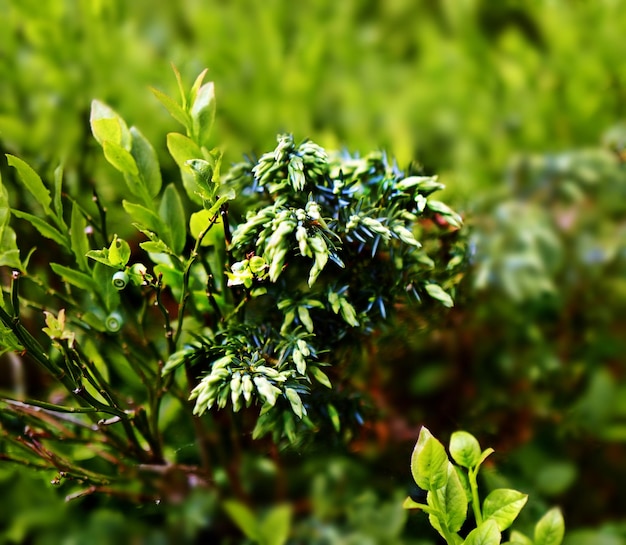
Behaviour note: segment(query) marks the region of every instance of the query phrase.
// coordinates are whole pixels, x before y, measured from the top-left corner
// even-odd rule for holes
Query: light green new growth
[[[403,505],[406,509],[420,509],[429,515],[430,523],[450,545],[499,545],[502,541],[502,532],[510,527],[528,500],[527,494],[511,489],[496,489],[490,492],[481,504],[477,481],[480,466],[493,451],[490,447],[482,451],[477,439],[468,432],[458,431],[451,435],[449,450],[453,462],[449,459],[444,447],[426,428],[422,427],[411,458],[411,471],[416,484],[427,493],[426,504],[416,502],[408,496]],[[533,540],[517,531],[511,532],[510,540],[503,543],[510,545],[560,545],[564,535],[564,521],[560,510],[554,507],[544,515],[536,525]],[[467,517],[467,512],[470,504],[474,515],[475,526],[464,539],[459,533]]]

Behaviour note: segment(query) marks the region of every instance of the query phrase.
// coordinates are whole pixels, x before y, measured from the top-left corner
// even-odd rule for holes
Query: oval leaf
[[[154,197],[159,193],[162,183],[162,179],[157,155],[152,145],[137,128],[131,127],[130,131],[132,139],[131,153],[136,163],[140,177],[143,181],[150,197]]]
[[[160,217],[151,210],[141,205],[124,200],[122,203],[125,211],[131,216],[135,223],[139,225],[140,229],[144,229],[161,234],[164,230],[164,226]]]
[[[469,534],[463,543],[463,545],[499,545],[501,541],[501,534],[494,520],[486,520]]]
[[[429,296],[439,301],[445,306],[449,308],[454,305],[453,301],[450,295],[441,288],[438,284],[431,283],[424,286],[424,287]]]
[[[208,227],[211,226],[208,231],[204,235],[201,244],[203,246],[210,246],[215,245],[224,239],[224,231],[223,229],[222,218],[213,214],[209,214],[209,211],[203,209],[191,215],[189,224],[190,232],[193,238],[197,240],[200,235],[205,232]]]
[[[448,460],[447,471],[447,479],[445,485],[437,490],[429,492],[429,497],[428,504],[433,506],[432,499],[432,494],[436,494],[438,501],[436,505],[440,505],[443,512],[440,520],[445,524],[449,531],[456,533],[460,530],[467,516],[468,500],[465,490],[453,465]]]
[[[332,388],[331,382],[327,375],[320,369],[317,367],[309,367],[307,368],[316,380],[318,382],[328,388]]]
[[[496,489],[491,492],[484,501],[483,506],[483,515],[485,520],[490,519],[496,522],[500,531],[507,529],[516,518],[527,501],[527,495],[516,490],[508,489]]]
[[[467,468],[475,467],[479,462],[481,454],[480,446],[478,441],[474,436],[467,432],[463,431],[457,431],[452,434],[450,441],[450,453],[455,462],[461,466]]]
[[[197,159],[203,157],[202,151],[196,143],[185,135],[178,133],[169,133],[167,136],[167,146],[170,153],[179,167],[183,168],[188,160]]]
[[[223,502],[223,506],[226,512],[244,534],[250,539],[258,542],[259,536],[259,524],[255,515],[246,505],[234,500],[227,500]]]
[[[163,194],[159,211],[160,217],[163,223],[166,227],[166,233],[169,233],[169,240],[166,235],[164,237],[174,252],[178,253],[182,252],[186,238],[186,220],[185,213],[181,199],[174,185],[170,183],[166,188]]]
[[[561,545],[564,535],[564,522],[562,514],[559,508],[554,508],[550,510],[540,519],[535,528],[534,537],[534,545]]]
[[[114,142],[106,140],[102,144],[105,157],[109,163],[115,167],[120,172],[134,176],[139,176],[139,171],[133,155],[120,145]]]
[[[443,446],[430,432],[426,427],[422,427],[412,454],[411,461],[411,471],[416,484],[421,488],[428,491],[434,491],[444,486],[448,478],[448,465],[449,461]]]
[[[284,545],[288,540],[291,522],[292,509],[290,505],[283,505],[272,508],[267,514],[260,525],[259,530],[263,545]]]
[[[199,195],[199,188],[191,169],[186,163],[190,160],[197,159],[203,157],[202,152],[197,144],[189,138],[179,133],[169,133],[167,136],[167,146],[170,153],[180,169],[184,188],[189,198],[196,204],[202,204],[202,199]]]
[[[90,122],[93,136],[97,140],[99,144],[103,146],[105,141],[109,141],[125,148],[130,147],[131,138],[130,133],[126,124],[122,118],[110,107],[101,101],[93,100],[91,105]]]
[[[115,235],[108,249],[108,259],[110,266],[120,268],[125,266],[130,258],[131,252],[129,244],[124,240],[119,238]]]

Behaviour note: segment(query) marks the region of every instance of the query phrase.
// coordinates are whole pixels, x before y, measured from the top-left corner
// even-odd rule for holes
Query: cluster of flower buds
[[[311,286],[327,264],[331,251],[323,233],[329,230],[321,214],[319,204],[309,200],[305,207],[297,209],[284,207],[281,200],[253,214],[233,232],[231,247],[236,251],[253,245],[257,254],[262,257],[269,268],[268,277],[271,282],[276,282],[285,265],[288,254],[294,249],[294,237],[301,256],[313,258],[314,262],[310,270],[308,282]],[[233,283],[251,283],[252,273],[245,270],[244,262],[240,261],[228,276]]]
[[[317,144],[307,140],[296,146],[292,135],[279,135],[278,144],[274,151],[266,153],[262,156],[252,170],[254,176],[261,186],[268,186],[270,192],[275,193],[289,184],[296,191],[303,191],[309,181],[314,182],[328,173],[328,156],[325,150]]]
[[[214,406],[224,408],[230,400],[234,412],[251,405],[254,400],[259,400],[261,404],[273,407],[281,396],[288,401],[294,413],[301,418],[307,413],[299,395],[294,387],[286,386],[286,382],[293,376],[293,371],[280,371],[269,365],[255,353],[249,358],[241,359],[235,355],[229,353],[219,358],[212,363],[210,371],[191,392],[190,400],[195,400],[194,414],[200,415]]]

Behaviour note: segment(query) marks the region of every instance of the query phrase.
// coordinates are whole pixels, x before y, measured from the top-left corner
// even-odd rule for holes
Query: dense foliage
[[[339,433],[349,442],[368,418],[368,395],[353,377],[365,363],[359,346],[368,340],[407,298],[454,304],[440,283],[454,285],[455,271],[462,263],[463,247],[453,242],[462,219],[446,205],[430,196],[443,187],[432,177],[404,174],[380,152],[360,158],[343,153],[332,156],[310,140],[297,144],[290,135],[279,136],[277,148],[256,161],[237,164],[221,179],[221,151],[207,148],[215,114],[214,85],[198,77],[188,92],[175,70],[180,86],[179,102],[155,90],[162,103],[185,128],[185,133],[168,133],[168,149],[180,167],[186,206],[176,183],[163,184],[156,151],[136,126],[129,126],[112,108],[94,99],[89,123],[107,161],[124,177],[127,198],[121,203],[127,219],[110,220],[107,210],[116,206],[95,195],[89,208],[64,195],[62,170],[57,169],[51,190],[27,163],[11,154],[6,157],[33,201],[33,209],[10,208],[8,190],[2,185],[2,264],[13,268],[0,310],[3,349],[19,367],[32,360],[52,381],[49,393],[33,397],[7,396],[2,399],[3,460],[57,473],[53,480],[71,499],[100,492],[138,501],[184,499],[188,493],[169,490],[170,475],[177,475],[186,490],[205,485],[210,493],[245,501],[248,497],[241,473],[241,436],[254,440],[271,433],[274,445],[306,443],[314,435],[316,442]],[[60,251],[52,263],[34,247],[24,256],[10,216],[26,222]],[[127,232],[130,224],[142,235],[132,245],[114,231]],[[230,446],[211,438],[226,426],[232,438]],[[286,510],[266,531],[274,534],[276,523],[288,529]],[[227,426],[213,410],[226,409],[232,416]],[[229,512],[244,508],[231,500]],[[194,444],[181,459],[179,449]]]
[[[174,317],[185,292],[185,318],[177,344],[192,359],[146,386],[121,364],[125,348],[112,355],[114,394],[123,405],[131,395],[149,407],[159,403],[164,442],[182,447],[161,454],[184,468],[199,459],[193,428],[178,425],[181,406],[192,423],[194,406],[185,402],[185,364],[196,382],[210,372],[211,354],[204,356],[203,327],[217,331],[225,355],[228,334],[215,317],[233,304],[254,323],[264,315],[279,334],[286,320],[307,337],[307,315],[339,323],[356,349],[345,371],[355,389],[349,392],[332,369],[346,355],[320,351],[305,356],[310,380],[291,385],[308,412],[300,419],[285,394],[276,395],[276,405],[297,424],[296,442],[287,449],[289,424],[277,450],[267,434],[255,441],[227,430],[255,430],[262,400],[256,396],[235,413],[229,393],[221,410],[212,407],[199,418],[225,431],[209,435],[219,487],[228,488],[230,466],[238,468],[247,503],[226,504],[210,493],[190,492],[179,473],[152,473],[153,490],[168,490],[173,501],[136,508],[116,496],[92,495],[64,504],[74,479],[52,488],[57,473],[33,473],[2,463],[1,542],[121,542],[143,538],[146,543],[181,542],[240,535],[227,520],[246,520],[259,532],[277,520],[288,521],[294,542],[339,543],[424,543],[431,534],[423,519],[400,508],[411,478],[406,463],[422,424],[444,439],[462,427],[497,450],[481,474],[486,489],[515,488],[530,495],[517,523],[526,535],[550,505],[561,505],[568,529],[565,543],[624,543],[624,385],[624,129],[623,2],[408,1],[370,2],[209,2],[195,0],[173,3],[65,0],[22,1],[0,0],[0,133],[2,192],[2,239],[2,280],[6,308],[13,308],[11,289],[24,305],[19,315],[30,331],[49,330],[42,343],[70,344],[77,320],[91,320],[85,357],[105,372],[96,348],[140,330],[130,317],[143,297],[159,295],[163,307],[146,305],[144,320],[156,326],[164,365],[169,358],[162,309]],[[309,216],[290,233],[289,264],[273,282],[264,277],[277,253],[249,256],[242,245],[230,285],[226,277],[207,294],[208,276],[227,237],[220,220],[201,238],[209,212],[193,189],[197,179],[184,163],[197,157],[215,167],[222,153],[222,179],[239,194],[226,211],[233,229],[275,202],[269,186],[248,188],[249,174],[276,145],[275,134],[292,133],[295,151],[309,138],[329,151],[328,166],[372,159],[383,161],[394,177],[433,176],[447,188],[436,194],[465,218],[462,233],[418,218],[413,235],[438,266],[417,289],[423,301],[415,307],[383,301],[387,317],[373,335],[344,319],[341,300],[320,292],[337,277],[345,286],[355,280],[329,256],[318,278],[307,286],[316,252],[295,238],[301,225],[315,241],[325,230]],[[142,130],[129,137],[151,143],[161,176],[153,175],[148,196],[128,192],[122,151],[99,146],[89,122],[94,97]],[[179,119],[164,114],[161,99],[177,92],[169,63],[174,62],[188,83],[207,65],[217,88],[218,108],[214,130],[199,144],[193,129],[177,137]],[[39,368],[11,355],[10,335],[3,328],[2,387],[4,398],[48,400],[58,406],[68,398]],[[129,221],[121,200],[146,230],[177,252],[162,263],[153,264],[139,245],[148,241]],[[114,267],[80,253],[115,251],[114,237],[129,244],[129,260]],[[30,170],[39,173],[51,197],[42,203],[18,177]],[[70,447],[77,462],[96,474],[118,466],[93,464],[93,452],[77,444]],[[423,296],[427,285],[439,285],[454,297],[454,308],[443,309]],[[88,275],[101,293],[96,297],[68,281],[70,273],[59,265]],[[415,246],[381,234],[381,256],[401,249],[416,258]],[[179,199],[185,214],[201,212],[182,234],[171,230]],[[293,270],[292,259],[302,275],[297,294],[279,292]],[[19,210],[33,212],[59,240],[42,237],[33,218],[18,218]],[[318,368],[343,395],[341,401],[312,375]],[[170,403],[160,398],[160,384],[169,383],[180,396]],[[269,311],[262,302],[283,297],[294,305]],[[446,272],[444,264],[461,252],[467,240],[466,260]],[[371,300],[355,301],[352,286],[345,292],[357,315]],[[113,414],[103,420],[127,417],[133,430],[143,416]],[[318,395],[324,400],[319,415],[305,404]],[[134,359],[157,356],[138,342]],[[61,298],[91,310],[78,317]],[[45,249],[66,246],[79,250],[47,256]],[[330,440],[316,442],[306,418]],[[15,420],[3,418],[3,428],[22,433]],[[336,431],[331,406],[346,417]],[[67,414],[67,423],[90,418],[89,413]],[[382,148],[397,157],[401,170],[385,158]],[[119,293],[109,281],[115,279],[128,285]],[[313,305],[302,304],[310,290],[316,292]],[[28,418],[47,419],[43,406]],[[294,208],[306,211],[308,192]],[[75,233],[94,224],[86,240]],[[33,271],[47,271],[36,286]],[[140,449],[151,448],[139,431]],[[14,281],[11,270],[28,269]],[[229,171],[247,153],[251,159]],[[188,292],[165,288],[187,284]],[[376,237],[364,238],[370,252]],[[118,475],[133,483],[133,472]],[[199,237],[198,257],[190,259]]]

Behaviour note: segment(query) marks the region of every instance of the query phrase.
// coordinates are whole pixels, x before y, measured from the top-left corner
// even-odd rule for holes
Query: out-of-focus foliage
[[[111,103],[125,119],[132,117],[151,141],[170,122],[157,115],[157,102],[146,100],[143,86],[154,86],[173,93],[167,65],[173,60],[188,81],[207,65],[212,79],[219,82],[220,113],[218,131],[233,161],[243,152],[269,149],[277,132],[291,132],[331,148],[350,143],[350,148],[364,151],[382,146],[393,151],[402,165],[416,157],[445,177],[444,184],[467,197],[477,187],[492,186],[514,150],[562,149],[591,143],[623,114],[625,77],[620,68],[625,46],[620,38],[626,31],[621,2],[570,3],[564,0],[532,3],[442,0],[435,2],[400,0],[369,2],[319,0],[294,6],[284,0],[225,2],[197,0],[161,4],[140,0],[131,4],[118,0],[81,1],[77,0],[25,2],[2,0],[0,8],[3,14],[0,133],[5,146],[26,159],[55,162],[60,154],[72,163],[85,161],[90,148],[84,119],[92,97]]]
[[[624,455],[624,209],[623,136],[617,123],[624,119],[626,31],[623,2],[443,0],[366,2],[321,0],[295,4],[284,0],[225,2],[194,0],[165,3],[113,0],[0,0],[0,147],[52,177],[60,159],[64,161],[66,190],[81,202],[90,200],[93,186],[113,201],[123,185],[89,136],[88,113],[93,97],[108,102],[140,128],[158,151],[165,181],[178,176],[177,165],[164,153],[163,136],[176,127],[156,100],[145,99],[148,85],[174,94],[169,62],[174,61],[188,82],[206,65],[217,85],[219,109],[214,144],[224,144],[226,163],[273,148],[275,133],[289,131],[299,140],[308,137],[326,147],[368,150],[384,147],[404,164],[415,159],[447,185],[445,198],[464,213],[470,244],[469,269],[451,312],[428,329],[420,318],[406,312],[382,336],[369,384],[382,419],[343,457],[329,449],[307,465],[296,455],[290,489],[311,498],[312,519],[293,518],[293,536],[315,543],[366,543],[359,526],[401,496],[409,479],[404,462],[423,422],[441,436],[461,426],[495,447],[498,473],[490,474],[496,487],[506,485],[529,492],[528,528],[548,504],[561,503],[569,530],[565,544],[624,544]],[[6,387],[45,388],[36,374],[19,369],[5,355]],[[411,516],[403,532],[372,539],[384,543],[420,541],[424,528]],[[36,518],[10,516],[30,535],[45,535]],[[64,535],[83,534],[88,523],[69,516]],[[258,458],[247,467],[255,475],[263,464]],[[2,162],[3,181],[10,183],[13,176]],[[13,207],[29,197],[12,192]],[[1,220],[4,238],[13,236]],[[13,491],[9,476],[2,482]],[[3,344],[11,340],[0,330]]]

